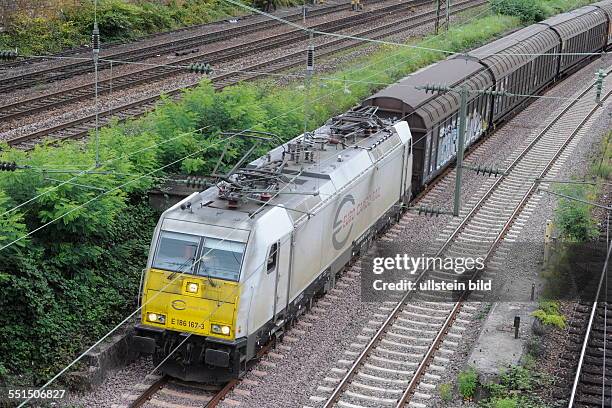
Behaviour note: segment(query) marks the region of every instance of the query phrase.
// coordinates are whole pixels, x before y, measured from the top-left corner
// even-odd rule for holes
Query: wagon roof
[[[566,40],[588,30],[598,24],[607,20],[606,14],[597,7],[587,6],[570,12],[557,15],[541,22],[539,24],[547,27],[551,27],[557,31],[564,41]],[[610,1],[604,2],[610,7]]]
[[[362,104],[365,106],[377,106],[381,109],[388,112],[398,112],[398,116],[411,113],[429,101],[436,98],[436,96],[423,90],[418,90],[414,87],[429,84],[445,84],[451,86],[456,85],[484,68],[476,61],[462,57],[449,59],[439,62],[406,77],[392,85],[378,92],[365,100]]]
[[[592,6],[597,7],[604,10],[607,14],[611,22],[612,20],[612,1],[608,0],[604,1],[598,2],[597,3],[593,3]]]

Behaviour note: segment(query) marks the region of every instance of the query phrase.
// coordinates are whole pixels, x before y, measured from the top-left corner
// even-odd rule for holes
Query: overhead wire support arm
[[[612,207],[605,206],[597,203],[571,196],[564,194],[551,191],[547,189],[543,189],[542,188],[538,189],[539,192],[543,192],[570,200],[579,202],[592,206],[603,209],[607,211],[612,211]]]
[[[458,88],[451,87],[444,85],[433,85],[429,84],[424,86],[417,86],[416,89],[423,90],[427,93],[441,93],[452,92],[459,93],[460,99],[459,122],[459,128],[456,158],[456,177],[454,199],[453,216],[459,217],[460,209],[461,187],[463,167],[463,160],[465,148],[465,135],[467,116],[467,107],[469,92],[468,88],[464,85],[463,85]]]
[[[423,90],[427,93],[437,94],[443,94],[449,92],[458,93],[460,97],[459,124],[456,159],[456,179],[455,186],[453,215],[459,217],[460,210],[462,173],[464,168],[472,169],[480,173],[492,175],[507,175],[505,171],[498,169],[490,169],[479,167],[473,168],[470,166],[464,166],[463,161],[465,149],[465,136],[467,124],[467,106],[470,93],[475,93],[481,95],[506,96],[511,96],[508,92],[489,90],[473,90],[469,89],[463,83],[460,87],[455,87],[439,84],[428,84],[424,86],[416,86],[415,88],[419,90]]]

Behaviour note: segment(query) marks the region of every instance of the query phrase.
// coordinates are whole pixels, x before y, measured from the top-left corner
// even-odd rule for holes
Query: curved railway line
[[[100,57],[106,60],[117,60],[123,62],[141,61],[145,59],[172,53],[190,52],[207,45],[281,26],[281,22],[261,16],[249,16],[249,18],[225,28],[215,29],[204,34],[199,33],[183,38],[169,40],[158,44],[146,45],[137,49],[110,51],[102,51]],[[30,87],[42,83],[47,83],[93,72],[93,65],[91,59],[85,57],[84,61],[74,61],[59,66],[45,67],[34,71],[16,75],[3,77],[0,86],[0,93],[6,93],[16,90]],[[342,3],[314,8],[307,13],[308,18],[318,17],[350,9],[350,4]],[[404,3],[391,5],[390,10],[398,9],[404,6],[420,5],[430,2],[430,0],[414,0]],[[282,18],[294,22],[300,22],[303,16],[301,11],[290,13]],[[101,70],[108,69],[111,63],[107,61],[101,61],[98,67]],[[370,0],[368,6],[386,2],[388,0]],[[190,27],[178,31],[185,31],[194,27]],[[372,12],[378,12],[377,8]],[[206,28],[205,24],[200,28]],[[212,23],[213,26],[219,23]]]
[[[263,71],[277,73],[297,66],[303,62],[303,51],[299,50],[291,53],[242,68],[242,72],[230,72],[212,75],[211,79],[216,90],[242,81],[260,78],[264,75],[255,71]],[[9,145],[18,146],[46,137],[56,140],[83,138],[95,125],[95,113],[81,118],[67,121],[58,125],[28,133],[6,140]],[[48,99],[51,95],[0,107],[0,117],[12,118],[32,113],[32,109],[37,111],[74,102],[86,97],[85,93],[91,94],[90,85],[86,88],[78,87],[66,94],[57,93],[58,100]],[[435,21],[435,11],[431,10],[410,16],[409,20],[399,23],[395,21],[376,27],[363,30],[354,35],[376,39],[381,39]],[[159,94],[99,112],[99,120],[102,125],[108,123],[112,117],[124,119],[141,115],[148,111],[161,98]],[[323,57],[358,46],[360,42],[355,40],[340,38],[334,38],[316,47],[317,58]],[[459,13],[486,4],[486,0],[466,0],[455,5],[451,14]],[[155,75],[167,76],[182,69],[161,67],[142,71],[145,72],[159,72]],[[260,48],[257,44],[253,44],[253,48],[242,51],[238,50],[232,51],[233,59],[257,52]],[[185,88],[181,87],[164,93],[177,98]],[[295,40],[299,34],[291,31],[292,41],[281,37],[285,34],[276,36],[285,44]],[[362,23],[380,18],[379,13],[368,17]],[[222,50],[218,53],[226,53],[226,57],[218,57],[228,59],[229,50]],[[117,90],[117,79],[113,79],[113,90]],[[146,82],[141,78],[135,78],[138,83]],[[127,83],[125,87],[133,86],[133,83]],[[220,62],[210,59],[206,62]],[[302,42],[305,35],[301,32]]]
[[[372,335],[359,336],[353,347],[362,351],[347,351],[353,360],[340,360],[333,376],[324,379],[334,387],[318,387],[319,394],[310,398],[317,406],[354,408],[365,407],[425,407],[448,360],[445,355],[452,354],[462,331],[466,330],[473,307],[466,304],[470,291],[461,292],[456,302],[444,303],[447,299],[423,292],[407,292],[394,307],[390,301],[381,308],[389,314],[375,315],[372,324],[378,326],[377,330],[367,327],[363,331]],[[480,197],[452,226],[452,232],[434,256],[463,256],[482,257],[488,265],[497,261],[497,252],[509,234],[513,236],[518,233],[521,217],[528,217],[530,202],[535,192],[547,184],[535,182],[547,176],[554,176],[560,169],[560,165],[567,157],[567,147],[582,137],[593,114],[601,108],[595,104],[594,82],[579,95],[579,99],[571,102],[540,132],[532,138],[527,146],[511,161],[504,176],[483,184]],[[431,269],[422,271],[417,278],[417,282],[429,279],[450,282],[458,278],[456,274]],[[470,275],[472,279],[479,277],[479,270]],[[605,95],[606,100],[611,94],[609,90]]]

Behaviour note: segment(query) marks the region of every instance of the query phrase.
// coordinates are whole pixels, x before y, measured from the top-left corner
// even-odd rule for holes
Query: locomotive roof
[[[358,138],[354,145],[344,147],[340,144],[325,144],[325,150],[315,150],[314,161],[297,163],[290,161],[284,166],[281,173],[280,194],[275,195],[271,191],[272,199],[264,206],[262,201],[248,200],[241,202],[237,208],[228,208],[228,201],[220,198],[218,187],[212,187],[200,193],[194,193],[165,212],[165,219],[185,221],[202,224],[249,230],[254,220],[279,206],[284,207],[292,218],[296,220],[306,215],[322,202],[329,198],[388,152],[403,143],[394,126],[389,127],[367,137]],[[282,160],[283,151],[287,151],[289,144],[303,138],[300,136],[273,149],[265,156],[251,162],[245,169],[257,169],[277,160]],[[320,136],[331,133],[328,124],[316,130],[315,135]],[[190,208],[180,209],[185,203],[190,203]]]

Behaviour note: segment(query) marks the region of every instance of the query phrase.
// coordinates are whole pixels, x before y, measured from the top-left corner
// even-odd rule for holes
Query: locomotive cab
[[[136,327],[133,345],[137,351],[153,354],[154,364],[163,366],[165,372],[175,377],[190,381],[220,382],[228,379],[217,375],[217,371],[233,375],[240,371],[242,343],[246,342],[240,338],[244,328],[238,326],[236,318],[241,292],[240,282],[250,231],[248,222],[240,228],[229,228],[237,219],[228,217],[229,212],[201,206],[197,211],[190,207],[202,204],[200,195],[195,194],[165,212],[159,222],[152,244],[147,267],[144,272],[141,294],[141,321]],[[203,365],[202,369],[193,369],[194,365]]]
[[[286,305],[286,283],[289,258],[288,246],[292,223],[284,210],[274,208],[254,219],[249,216],[259,206],[246,204],[238,210],[227,208],[227,204],[220,200],[209,200],[209,191],[194,194],[168,210],[162,215],[153,239],[147,267],[143,273],[141,295],[141,318],[131,343],[136,351],[153,354],[154,363],[161,366],[164,373],[188,381],[218,383],[240,376],[246,368],[246,361],[254,356],[258,348],[274,331],[273,327],[266,327],[265,333],[259,332],[248,341],[249,321],[258,321],[271,313],[278,314]],[[264,307],[258,306],[261,302],[252,299],[254,292],[274,294],[275,302],[264,302]]]

